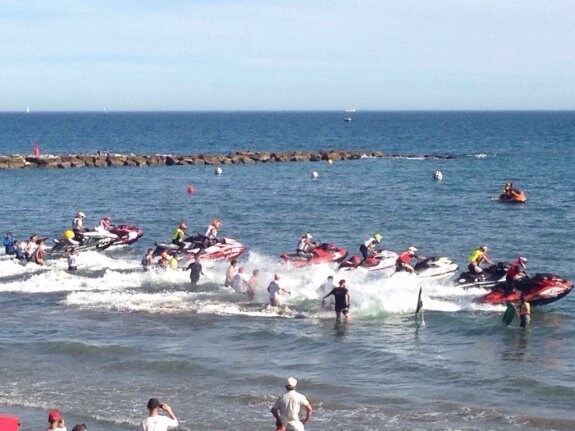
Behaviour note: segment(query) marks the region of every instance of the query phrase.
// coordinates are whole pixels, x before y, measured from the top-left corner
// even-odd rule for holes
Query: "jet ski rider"
[[[410,246],[404,252],[400,254],[396,261],[396,271],[404,271],[408,272],[413,273],[415,272],[414,268],[410,265],[411,259],[416,258],[422,260],[426,258],[423,256],[419,256],[415,254],[418,250],[415,246]]]
[[[311,257],[313,251],[318,245],[313,241],[313,237],[310,233],[305,233],[300,239],[296,251],[297,255],[308,257]]]
[[[83,234],[85,230],[84,226],[83,225],[83,221],[86,217],[86,215],[81,211],[76,214],[76,216],[73,220],[72,225],[72,229],[74,233],[74,239],[79,242],[82,243],[83,239]]]
[[[484,272],[480,265],[484,261],[492,265],[496,264],[487,257],[487,252],[489,249],[487,245],[483,245],[472,252],[469,256],[468,261],[469,259],[468,269],[470,273],[475,274],[480,274]]]
[[[382,235],[376,232],[373,236],[360,245],[359,249],[363,257],[362,262],[367,260],[368,258],[373,256],[375,252],[375,244],[379,244],[382,239]]]
[[[215,218],[208,227],[204,235],[206,239],[204,246],[206,248],[211,246],[217,243],[218,239],[217,238],[218,230],[219,230],[221,226],[221,222],[219,219]]]
[[[184,241],[185,237],[185,230],[187,229],[187,225],[185,223],[181,223],[174,231],[172,235],[172,244],[179,246],[181,248],[185,245]]]
[[[516,284],[520,282],[524,279],[528,277],[528,275],[526,272],[527,262],[527,258],[520,256],[517,261],[513,262],[510,266],[507,271],[506,278],[506,293],[512,293],[515,289],[520,290]]]

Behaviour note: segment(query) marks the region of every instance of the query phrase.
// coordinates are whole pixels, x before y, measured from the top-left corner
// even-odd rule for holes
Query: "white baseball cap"
[[[286,386],[292,387],[292,388],[296,387],[298,380],[293,377],[289,377],[286,382]]]

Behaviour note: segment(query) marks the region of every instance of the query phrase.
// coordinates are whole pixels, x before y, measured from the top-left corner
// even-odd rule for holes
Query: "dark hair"
[[[87,431],[87,426],[84,424],[78,424],[73,427],[72,431]]]
[[[154,398],[150,398],[147,404],[147,408],[150,409],[152,409],[160,407],[161,404],[158,399]]]

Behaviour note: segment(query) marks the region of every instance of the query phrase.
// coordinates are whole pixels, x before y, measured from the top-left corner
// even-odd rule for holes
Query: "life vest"
[[[524,272],[521,263],[517,262],[513,262],[510,266],[508,270],[507,269],[506,280],[507,280],[511,281],[516,279],[518,275],[522,274]]]
[[[480,249],[476,249],[470,254],[468,259],[469,263],[473,263],[478,265],[482,263],[485,258],[485,256],[484,252]]]
[[[412,257],[409,251],[403,251],[405,252],[401,253],[397,260],[398,262],[406,264],[410,262],[412,258]]]
[[[179,227],[175,229],[172,235],[172,239],[178,241],[182,241],[184,237],[185,234],[183,230]]]

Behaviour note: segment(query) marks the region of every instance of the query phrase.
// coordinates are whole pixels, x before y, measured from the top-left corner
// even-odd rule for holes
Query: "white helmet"
[[[77,217],[84,218],[86,217],[85,213],[84,213],[80,211],[80,212],[77,213]]]
[[[518,258],[518,262],[522,265],[520,266],[526,267],[527,263],[527,258],[521,256]]]
[[[408,247],[408,251],[414,252],[414,253],[418,251],[419,250],[415,247],[413,246],[409,246],[411,247]]]
[[[304,235],[304,236],[309,239],[313,239],[313,236],[311,234],[307,233]]]

